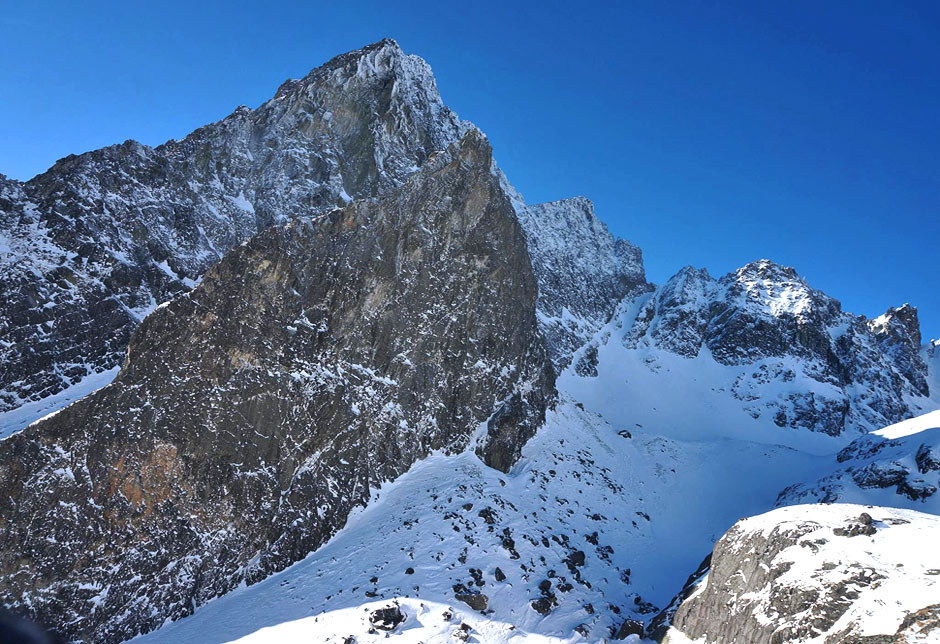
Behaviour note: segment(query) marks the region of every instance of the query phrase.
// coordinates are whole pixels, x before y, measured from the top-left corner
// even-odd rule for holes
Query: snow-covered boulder
[[[752,644],[810,643],[816,644],[857,643],[930,642],[940,639],[940,560],[935,547],[940,539],[940,517],[907,510],[847,504],[791,506],[739,521],[715,545],[707,575],[694,581],[675,612],[663,641],[672,644],[692,641],[710,644],[745,642]]]

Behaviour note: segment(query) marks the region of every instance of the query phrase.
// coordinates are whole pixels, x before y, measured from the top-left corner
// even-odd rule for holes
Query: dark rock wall
[[[554,397],[553,372],[535,317],[537,290],[523,234],[509,201],[490,170],[490,147],[475,129],[385,199],[356,201],[342,209],[272,228],[235,249],[207,273],[200,286],[149,315],[133,335],[121,373],[115,383],[0,443],[0,600],[73,639],[112,643],[185,615],[203,601],[289,565],[317,547],[343,525],[350,510],[368,501],[371,488],[398,476],[432,450],[457,451],[472,446],[488,464],[506,471],[542,420]]]

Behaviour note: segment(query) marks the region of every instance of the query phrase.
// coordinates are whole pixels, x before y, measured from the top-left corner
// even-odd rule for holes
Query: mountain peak
[[[794,280],[806,283],[803,279],[792,266],[785,266],[773,261],[769,259],[759,259],[746,264],[735,271],[735,275],[739,277],[753,276],[757,276],[763,279],[777,279]]]
[[[132,141],[65,158],[24,185],[4,183],[2,210],[12,224],[3,232],[13,247],[27,249],[40,237],[40,253],[28,251],[14,278],[0,284],[0,293],[14,317],[18,342],[0,343],[0,362],[9,367],[0,371],[0,411],[55,394],[89,376],[110,370],[120,362],[131,330],[154,306],[188,290],[226,251],[268,227],[305,214],[322,214],[356,199],[376,197],[398,188],[436,153],[458,140],[469,126],[443,104],[429,65],[419,57],[403,53],[395,41],[386,39],[329,60],[301,79],[284,82],[274,97],[253,110],[239,106],[231,115],[155,148]],[[28,283],[52,271],[68,271],[70,277],[43,291],[40,306],[14,284],[21,279]],[[62,319],[87,320],[97,315],[97,333],[83,336],[77,347]],[[83,361],[61,357],[74,349]],[[104,306],[107,315],[88,313]],[[39,318],[26,311],[41,310]]]

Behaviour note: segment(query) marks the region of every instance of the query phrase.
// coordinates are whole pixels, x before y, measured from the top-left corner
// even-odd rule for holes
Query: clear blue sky
[[[716,275],[763,256],[794,266],[815,286],[840,299],[847,310],[872,316],[906,301],[919,305],[925,337],[940,337],[940,13],[939,2],[714,2],[558,3],[504,1],[495,3],[322,2],[218,4],[195,2],[9,2],[0,16],[0,173],[26,180],[61,157],[132,138],[155,145],[227,115],[239,104],[255,106],[269,98],[284,79],[299,76],[337,54],[389,36],[432,63],[445,102],[488,134],[501,166],[530,202],[583,194],[595,200],[598,214],[615,232],[642,246],[651,280],[662,282],[683,265],[705,266]]]

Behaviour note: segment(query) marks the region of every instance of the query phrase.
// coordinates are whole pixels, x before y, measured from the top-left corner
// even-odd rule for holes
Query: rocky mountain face
[[[754,418],[767,418],[780,428],[808,430],[832,436],[875,430],[937,406],[927,383],[928,369],[922,355],[916,310],[908,304],[871,320],[842,311],[839,301],[811,287],[792,269],[762,259],[716,280],[704,270],[686,268],[652,292],[623,302],[613,327],[580,352],[575,371],[586,378],[596,374],[598,347],[619,340],[627,350],[645,352],[652,369],[656,360],[652,353],[663,352],[693,361],[707,358],[719,365],[725,382],[714,383]]]
[[[302,79],[285,82],[273,98],[254,110],[242,106],[223,120],[197,130],[185,138],[153,148],[132,141],[61,160],[46,172],[25,183],[0,178],[0,341],[0,412],[55,393],[90,375],[119,365],[132,330],[154,306],[189,290],[226,251],[274,223],[325,212],[354,199],[380,195],[398,186],[433,154],[457,139],[469,126],[443,105],[429,66],[417,56],[405,55],[394,41],[386,40],[331,60]]]
[[[607,321],[619,302],[629,295],[647,288],[641,250],[626,240],[612,237],[604,223],[595,216],[593,202],[583,197],[568,199],[527,206],[520,203],[516,210],[526,231],[534,270],[539,282],[539,322],[551,350],[554,364],[559,371],[568,365],[574,352],[592,337]]]
[[[398,476],[432,451],[457,452],[472,447],[489,466],[506,471],[540,423],[554,396],[553,372],[536,320],[537,286],[515,211],[493,174],[490,145],[475,129],[431,160],[401,187],[378,199],[358,200],[338,210],[273,227],[236,248],[206,274],[199,287],[151,313],[132,336],[122,370],[115,383],[0,443],[0,533],[0,601],[56,627],[65,638],[112,643],[185,615],[207,599],[285,567],[318,547],[343,525],[351,509],[368,501],[371,489]]]
[[[940,520],[936,516],[890,508],[848,505],[808,505],[788,507],[737,522],[716,544],[706,577],[695,581],[673,616],[672,627],[661,641],[672,643],[693,640],[708,643],[747,642],[755,644],[791,642],[817,642],[821,644],[886,644],[936,641],[940,628],[940,582],[925,549],[940,536]]]
[[[310,555],[310,559],[277,575],[227,604],[229,617],[281,602],[284,621],[332,610],[353,613],[360,644],[406,626],[437,637],[494,641],[624,637],[638,634],[735,518],[802,501],[850,501],[936,510],[940,447],[931,430],[856,436],[940,406],[940,343],[923,347],[915,308],[905,305],[873,320],[843,312],[838,301],[811,287],[793,270],[761,259],[721,278],[687,267],[659,288],[646,282],[640,249],[611,235],[584,197],[528,206],[497,167],[485,137],[443,105],[427,63],[384,41],[336,58],[279,90],[273,99],[154,149],[132,141],[63,160],[28,183],[0,179],[0,439],[6,418],[38,401],[55,410],[55,394],[92,390],[121,368],[115,382],[0,443],[0,601],[74,639],[111,643],[184,616],[243,582],[255,583]],[[892,641],[936,620],[933,605],[905,602],[913,616],[873,635],[861,629],[866,604],[841,602],[841,590],[893,588],[892,559],[869,562],[855,545],[927,550],[908,533],[935,535],[935,523],[884,509],[869,523],[833,512],[810,515],[774,512],[774,523],[741,523],[719,542],[710,573],[704,566],[656,625],[710,641]],[[154,642],[209,642],[194,617],[152,635]],[[739,597],[757,615],[723,627],[722,605]],[[730,572],[737,559],[748,562],[747,585]],[[347,520],[365,504],[374,524]],[[910,587],[933,594],[929,571]],[[856,559],[837,562],[828,548],[850,551]],[[797,567],[796,552],[823,553]],[[287,602],[280,585],[302,589]],[[326,548],[321,546],[343,525],[350,527]],[[432,621],[424,601],[440,603]]]
[[[42,400],[120,365],[131,331],[159,304],[188,291],[225,252],[273,224],[328,211],[355,199],[381,195],[400,185],[432,155],[458,139],[471,126],[443,104],[429,65],[416,56],[404,54],[394,41],[386,40],[334,58],[302,79],[284,82],[273,98],[254,110],[242,106],[222,121],[200,128],[185,138],[152,148],[133,141],[61,160],[48,171],[23,184],[0,176],[0,296],[6,304],[0,312],[0,413]],[[623,240],[614,240],[584,197],[528,207],[494,164],[493,170],[509,194],[526,231],[540,290],[539,320],[557,368],[567,364],[569,354],[605,322],[620,299],[645,280],[639,249]],[[17,416],[0,433],[22,428]]]

